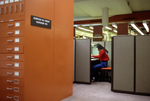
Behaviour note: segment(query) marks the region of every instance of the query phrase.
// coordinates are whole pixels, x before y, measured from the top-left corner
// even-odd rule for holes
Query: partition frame
[[[90,56],[89,58],[90,58],[89,64],[90,62],[90,74],[89,72],[90,75],[89,80],[90,82],[81,82],[76,80],[76,40],[90,40],[90,54],[91,54],[91,40],[89,39],[75,39],[75,70],[74,68],[75,72],[74,70],[75,75],[75,79],[73,83],[78,83],[87,84],[91,84],[91,61],[91,55],[88,56]]]
[[[134,36],[134,91],[133,92],[120,90],[115,90],[113,87],[114,81],[113,83],[114,79],[114,75],[113,77],[114,73],[114,58],[113,60],[114,56],[114,37],[112,37],[112,44],[111,42],[112,47],[111,49],[112,55],[111,53],[112,58],[111,56],[112,62],[111,61],[112,65],[112,70],[111,77],[112,75],[111,82],[111,91],[121,93],[131,94],[138,95],[150,96],[150,93],[144,93],[136,92],[136,36]],[[126,36],[124,35],[119,35],[122,36]],[[139,34],[138,36],[140,36]],[[117,37],[119,37],[118,35]]]
[[[137,73],[137,69],[139,68],[135,68],[135,92],[136,94],[145,95],[149,95],[150,97],[150,93],[143,93],[142,91],[142,93],[138,91],[136,91],[137,89],[137,83],[136,85],[137,81],[136,83],[137,77],[136,79]],[[145,35],[143,36],[136,36],[139,37],[150,37],[150,35]],[[135,62],[136,61],[138,56],[136,56],[135,58]],[[135,51],[137,47],[136,48],[137,44],[135,44]],[[137,42],[137,40],[134,41]],[[137,63],[134,64],[136,65]],[[137,53],[136,52],[136,54],[137,54]],[[144,86],[144,85],[143,84],[143,86]]]
[[[112,43],[111,44],[112,44],[111,52],[113,53],[111,54],[111,60],[112,60],[112,75],[111,76],[112,76],[112,79],[111,79],[111,91],[113,91],[113,92],[119,92],[119,93],[135,94],[134,90],[135,91],[135,88],[134,88],[135,87],[135,83],[133,83],[133,88],[134,88],[132,93],[132,91],[123,91],[123,90],[116,90],[113,88],[114,87],[114,37],[112,37]],[[119,35],[119,36],[117,36],[117,37],[123,37],[123,36],[126,37],[127,35]],[[133,76],[135,76],[135,63],[134,63],[134,67],[133,68],[134,68],[134,73]],[[134,46],[135,46],[135,36],[134,36]],[[134,47],[134,56],[135,56],[135,47]],[[133,77],[134,79],[133,82],[135,82],[134,80],[136,79]],[[134,58],[134,61],[135,61],[135,58]],[[115,36],[116,37],[116,36]]]

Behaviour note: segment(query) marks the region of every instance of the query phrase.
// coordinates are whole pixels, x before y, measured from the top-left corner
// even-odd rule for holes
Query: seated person
[[[98,46],[96,46],[99,52],[99,55],[91,55],[92,57],[99,58],[100,62],[99,64],[94,65],[91,69],[91,81],[94,81],[95,79],[96,72],[97,74],[99,72],[101,68],[107,67],[107,61],[109,60],[108,53],[108,52],[102,45],[98,44],[96,45]]]

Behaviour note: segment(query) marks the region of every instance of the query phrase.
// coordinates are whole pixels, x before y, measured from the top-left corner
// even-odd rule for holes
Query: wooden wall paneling
[[[100,26],[93,26],[93,41],[102,41],[103,39],[104,38],[102,32],[103,34],[102,29],[103,26],[102,25]]]
[[[73,14],[74,10],[74,1],[73,0],[67,1],[69,0],[64,0],[60,2],[60,0],[55,0],[55,27],[66,28],[68,28],[73,29],[74,19],[74,12]]]
[[[0,70],[0,76],[5,76],[14,78],[22,78],[24,81],[24,92],[21,94],[24,95],[24,100],[20,99],[22,101],[34,101],[32,100],[41,101],[59,101],[66,97],[72,95],[73,85],[72,83],[73,79],[73,40],[73,9],[74,1],[70,1],[66,0],[67,1],[53,0],[25,0],[21,1],[19,0],[16,2],[11,3],[0,6],[0,7],[4,8],[8,5],[7,10],[10,10],[9,7],[12,7],[13,12],[8,12],[8,14],[0,15],[0,32],[4,34],[0,35],[1,39],[0,46],[0,50],[1,56],[5,57],[5,60],[8,60],[4,54],[5,53],[12,54],[16,53],[23,56],[20,60],[24,62],[24,66],[16,71],[20,73],[19,76],[16,76],[12,73],[15,73],[15,68],[9,69],[10,68]],[[51,20],[51,29],[42,28],[42,27],[31,26],[31,15]],[[7,43],[7,39],[14,39],[11,37],[18,37],[25,40],[21,41],[16,46],[15,43]],[[14,34],[16,30],[21,30],[18,36]],[[14,51],[14,47],[20,47],[18,51]],[[20,22],[20,26],[15,26],[16,22]],[[11,59],[11,63],[16,62],[18,60]],[[11,50],[7,50],[7,48],[12,48]],[[2,67],[5,67],[5,64],[2,64]],[[62,67],[63,71],[59,71]],[[3,62],[1,57],[0,62]],[[11,72],[8,75],[7,72]],[[64,79],[60,78],[64,76]]]
[[[128,35],[128,23],[121,23],[116,25],[118,26],[117,30],[117,35]]]
[[[25,40],[25,79],[24,77],[25,82],[24,83],[25,91],[24,95],[25,101],[35,101],[33,100],[39,101],[44,100],[42,101],[47,101],[52,100],[50,101],[55,101],[53,96],[54,92],[54,86],[55,86],[53,82],[54,77],[53,68],[54,68],[53,61],[54,56],[53,55],[54,50],[53,49],[54,45],[53,47],[54,30],[55,30],[53,25],[54,25],[54,0],[26,0],[25,3],[25,36],[24,34]],[[42,27],[31,26],[31,15],[32,15],[40,17],[51,20],[52,21],[52,25],[51,29],[41,28]],[[34,8],[33,6],[34,3]]]
[[[54,13],[55,19],[55,23],[54,28],[55,26],[54,39],[54,79],[55,77],[54,82],[54,101],[58,101],[71,95],[72,95],[73,91],[73,54],[73,31],[74,13],[73,15],[74,9],[74,1],[72,0],[65,0],[61,1],[59,0],[55,0],[55,15]]]
[[[93,26],[93,34],[102,34],[102,26]]]
[[[55,101],[59,101],[60,100],[71,95],[72,95],[73,79],[73,27],[72,29],[68,28],[56,28],[55,32],[54,41],[54,79],[53,81],[55,86],[53,87],[55,88],[54,93],[54,97]],[[63,35],[62,33],[63,31]]]

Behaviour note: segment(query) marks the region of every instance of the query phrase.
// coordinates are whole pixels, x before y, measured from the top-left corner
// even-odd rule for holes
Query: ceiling
[[[109,17],[111,16],[125,14],[131,14],[132,12],[149,11],[150,11],[150,5],[149,7],[150,1],[150,0],[75,0],[74,7],[74,21],[86,20],[95,19],[101,19],[102,17],[102,8],[107,7],[109,8]]]

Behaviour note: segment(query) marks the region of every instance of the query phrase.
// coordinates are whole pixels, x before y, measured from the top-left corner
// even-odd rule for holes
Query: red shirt
[[[107,52],[106,53],[104,49],[101,49],[99,55],[92,55],[92,57],[99,58],[101,62],[102,61],[108,61],[109,59]]]

